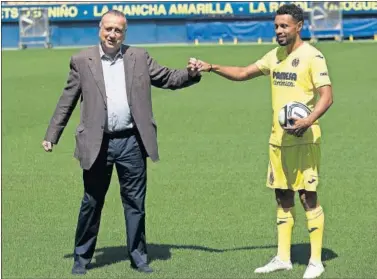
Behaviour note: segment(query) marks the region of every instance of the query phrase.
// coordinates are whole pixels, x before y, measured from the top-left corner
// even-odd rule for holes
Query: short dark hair
[[[304,22],[304,13],[302,9],[298,6],[294,4],[284,4],[277,10],[276,14],[279,15],[290,15],[297,21],[295,22],[300,22],[300,21]]]

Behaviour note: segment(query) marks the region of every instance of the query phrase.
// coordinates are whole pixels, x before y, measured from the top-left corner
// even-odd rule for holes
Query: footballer
[[[322,53],[308,43],[303,41],[300,35],[304,22],[304,15],[302,9],[293,4],[285,4],[278,9],[274,22],[277,41],[279,45],[253,64],[243,67],[215,65],[197,59],[196,67],[203,72],[212,72],[233,81],[246,81],[264,75],[269,75],[271,84],[273,116],[272,129],[269,141],[269,161],[267,177],[267,187],[274,189],[277,203],[277,221],[278,243],[277,255],[265,265],[256,269],[254,273],[268,273],[280,270],[291,270],[292,266],[290,253],[292,231],[295,220],[295,211],[294,196],[297,191],[306,214],[311,248],[310,259],[303,278],[317,278],[324,272],[321,256],[324,227],[324,211],[318,200],[317,189],[319,181],[321,132],[318,120],[329,108],[333,103],[332,88],[326,61]],[[278,118],[279,111],[283,106],[292,101],[300,102],[310,108],[311,112],[307,118],[293,118],[294,124],[291,128],[283,128],[279,125]]]

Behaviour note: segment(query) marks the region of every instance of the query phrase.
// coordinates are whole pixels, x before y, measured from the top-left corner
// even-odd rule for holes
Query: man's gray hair
[[[115,16],[124,17],[126,21],[126,25],[127,25],[127,21],[125,17],[125,14],[123,12],[116,10],[110,10],[108,11],[101,16],[101,21],[100,19],[99,27],[103,26],[102,25],[102,21],[105,16],[109,14],[110,14]]]

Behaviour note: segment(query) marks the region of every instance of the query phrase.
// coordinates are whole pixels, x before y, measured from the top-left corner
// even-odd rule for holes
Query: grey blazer
[[[62,133],[79,99],[80,99],[80,123],[76,130],[76,146],[74,156],[79,160],[82,169],[90,169],[97,157],[102,143],[107,112],[106,95],[102,67],[98,45],[84,50],[71,57],[70,66],[70,71],[67,83],[59,100],[45,136],[45,140],[57,144]],[[151,96],[151,85],[161,88],[174,90],[190,86],[200,81],[201,76],[191,77],[186,69],[182,70],[171,69],[161,66],[143,49],[122,45],[121,50],[124,55],[124,63],[128,101],[130,106],[131,113],[148,155],[154,161],[159,160],[157,141],[156,123],[153,118]]]

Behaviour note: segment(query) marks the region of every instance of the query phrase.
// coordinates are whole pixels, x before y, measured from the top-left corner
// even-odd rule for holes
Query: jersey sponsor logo
[[[294,81],[297,81],[297,75],[296,73],[288,72],[275,72],[274,70],[273,75],[273,80],[274,78],[273,84],[277,86],[294,87],[295,85]]]
[[[273,83],[273,85],[278,86],[293,87],[295,87],[295,84],[291,81],[280,81],[274,80]]]
[[[298,60],[300,59],[296,58],[292,61],[292,66],[295,67],[297,67],[298,66],[300,61]]]
[[[327,72],[324,72],[320,73],[320,76],[328,76],[328,73]]]
[[[277,222],[277,224],[278,226],[282,224],[287,223],[287,221],[281,221]]]
[[[296,81],[297,79],[297,75],[296,73],[288,72],[275,72],[274,70],[273,75],[273,79],[281,80],[285,80]]]
[[[318,58],[323,59],[325,58],[321,55],[316,55],[315,57]]]

